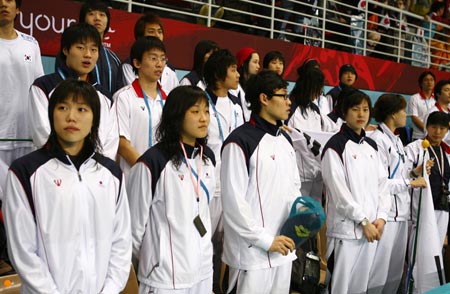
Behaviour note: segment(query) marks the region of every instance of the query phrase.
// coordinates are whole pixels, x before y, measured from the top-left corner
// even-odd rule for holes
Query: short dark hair
[[[283,89],[287,88],[288,84],[283,78],[274,72],[270,70],[265,69],[255,75],[251,76],[248,81],[247,86],[245,90],[247,100],[250,104],[250,108],[254,114],[259,114],[261,110],[260,94],[263,93],[267,95],[270,100],[277,89]]]
[[[263,63],[263,69],[268,69],[269,65],[272,60],[280,60],[283,64],[284,67],[285,65],[285,60],[281,52],[277,51],[270,51],[264,56]],[[284,72],[284,69],[283,70]]]
[[[87,14],[92,11],[100,11],[105,13],[107,17],[107,22],[106,27],[104,33],[105,34],[109,31],[110,25],[110,12],[107,4],[100,0],[96,0],[92,1],[86,1],[82,6],[80,10],[79,17],[79,23],[85,23],[85,19]]]
[[[426,127],[433,125],[436,125],[444,127],[449,128],[450,121],[450,117],[448,113],[440,112],[441,111],[436,111],[429,114],[429,115],[426,122]]]
[[[163,32],[164,34],[164,28],[162,23],[158,15],[155,14],[150,12],[146,12],[145,14],[138,19],[135,25],[134,30],[134,34],[135,40],[145,36],[145,26],[148,24],[158,24]]]
[[[437,96],[441,94],[442,89],[445,85],[450,84],[450,80],[439,80],[441,81],[437,82],[434,88],[434,93],[436,101],[438,98]]]
[[[341,106],[340,108],[342,112],[342,117],[340,118],[345,118],[346,115],[349,109],[355,106],[360,104],[364,101],[367,101],[369,108],[370,113],[372,110],[372,106],[371,101],[369,96],[363,92],[353,87],[345,87],[341,92],[339,95],[340,99],[338,97],[338,101],[341,100]]]
[[[194,52],[193,65],[192,70],[195,71],[200,79],[203,79],[204,74],[204,59],[205,55],[211,51],[215,51],[219,49],[219,47],[217,43],[213,41],[209,40],[202,40],[197,43]]]
[[[402,95],[396,94],[384,94],[379,97],[375,103],[373,110],[373,116],[377,122],[383,122],[391,115],[403,109],[405,109],[407,104],[405,99]]]
[[[162,41],[156,37],[150,36],[146,36],[148,37],[143,37],[136,40],[133,44],[130,51],[130,57],[133,70],[136,74],[138,71],[137,67],[135,68],[133,60],[135,59],[141,62],[144,53],[153,49],[158,49],[166,53],[166,50],[164,45]]]
[[[426,77],[426,76],[430,75],[432,76],[434,80],[436,80],[435,75],[434,76],[433,72],[429,71],[425,71],[423,72],[419,75],[418,82],[419,87],[422,88],[422,85],[423,81]]]
[[[82,98],[86,104],[89,105],[93,113],[93,120],[90,134],[85,139],[85,143],[88,143],[92,148],[100,153],[102,148],[99,137],[100,114],[101,112],[100,99],[96,90],[92,85],[84,81],[69,78],[59,83],[49,98],[48,112],[48,116],[50,123],[51,133],[50,131],[49,141],[57,142],[57,135],[54,126],[54,111],[57,104],[65,101],[72,98],[75,102]]]
[[[65,61],[66,57],[63,53],[63,49],[70,50],[71,46],[76,43],[81,42],[91,41],[95,43],[100,49],[102,45],[100,35],[95,27],[86,23],[78,23],[71,26],[65,29],[61,37],[60,50],[59,54],[61,58]]]
[[[209,102],[205,92],[197,86],[178,86],[171,91],[168,96],[162,113],[160,123],[156,132],[156,137],[162,147],[163,151],[167,154],[168,158],[173,161],[175,166],[179,167],[181,163],[181,155],[179,143],[180,142],[183,129],[183,123],[185,115],[189,108],[196,104],[199,100],[205,102],[207,106],[209,106]],[[207,139],[206,137],[204,138],[197,138],[197,142],[204,147],[206,147]]]
[[[231,53],[228,49],[220,49],[213,52],[207,61],[204,66],[204,75],[207,87],[213,90],[217,89],[216,83],[219,81],[224,81],[227,75],[228,68],[233,65],[237,65],[237,61],[235,57]]]

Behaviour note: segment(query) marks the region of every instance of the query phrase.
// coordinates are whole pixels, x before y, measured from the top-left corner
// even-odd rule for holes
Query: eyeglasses
[[[160,57],[153,56],[149,57],[150,62],[154,63],[161,62],[163,64],[167,63],[168,59],[165,57]]]
[[[287,100],[291,97],[290,96],[289,94],[278,94],[274,93],[270,96],[274,96],[281,97],[285,100]]]

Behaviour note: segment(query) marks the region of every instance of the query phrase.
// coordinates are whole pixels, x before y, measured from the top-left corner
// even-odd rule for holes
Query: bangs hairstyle
[[[65,48],[68,52],[72,46],[77,43],[85,43],[91,41],[100,49],[102,45],[101,38],[99,33],[95,27],[86,23],[79,23],[69,27],[65,29],[61,37],[60,50],[59,54],[61,58],[65,61],[67,57],[62,53]]]
[[[209,40],[203,40],[199,42],[198,42],[196,46],[194,51],[194,55],[192,71],[195,71],[200,79],[203,79],[204,65],[204,59],[205,55],[211,51],[215,51],[220,49],[217,43],[213,41]]]
[[[429,75],[432,76],[434,81],[436,80],[435,75],[430,71],[425,71],[421,73],[418,79],[418,84],[420,88],[422,88],[422,84],[424,79]]]
[[[349,109],[360,104],[364,101],[367,101],[370,114],[372,111],[372,106],[371,101],[369,96],[363,92],[352,87],[345,87],[341,92],[339,95],[338,101],[341,101],[341,105],[342,117],[340,117],[344,119]]]
[[[284,67],[285,65],[285,60],[282,54],[278,51],[270,51],[264,56],[263,63],[263,69],[268,69],[269,65],[272,60],[280,60],[283,64]],[[283,68],[283,72],[284,74],[284,70]]]
[[[82,101],[90,107],[93,114],[93,121],[90,133],[85,139],[85,143],[89,144],[96,151],[100,153],[102,149],[98,134],[100,121],[100,102],[98,94],[95,88],[87,82],[70,78],[61,82],[55,89],[49,98],[48,117],[50,122],[51,132],[49,138],[53,143],[57,142],[57,135],[54,126],[54,117],[53,117],[55,108],[58,103],[62,103],[69,100],[73,100],[74,102],[78,102]]]
[[[256,52],[254,52],[249,55],[249,56],[242,64],[238,69],[239,75],[240,73],[239,81],[240,85],[244,88],[245,88],[247,82],[250,77],[249,70],[249,65],[251,60],[255,54],[259,54]]]
[[[391,115],[400,111],[401,110],[405,109],[407,104],[405,99],[403,96],[396,94],[384,94],[379,97],[375,103],[373,110],[373,116],[377,122],[385,122],[387,118]]]
[[[160,19],[159,16],[153,13],[147,12],[137,20],[137,21],[134,28],[134,34],[135,40],[145,36],[145,28],[147,24],[158,24],[164,35],[164,28]]]
[[[314,99],[318,98],[323,91],[323,89],[325,78],[323,72],[318,68],[313,67],[299,76],[291,93],[291,100],[297,104],[300,109],[302,114],[305,114],[306,110],[310,105]]]
[[[105,34],[109,31],[110,25],[110,12],[108,8],[107,4],[100,0],[95,0],[93,1],[88,1],[83,4],[80,10],[79,19],[79,23],[86,23],[85,19],[87,14],[92,11],[100,11],[106,14],[107,18],[107,22],[106,27],[104,33]]]
[[[213,90],[217,89],[216,83],[219,81],[223,81],[226,79],[228,68],[234,65],[237,65],[237,59],[231,53],[228,49],[220,49],[213,52],[207,61],[204,66],[204,75],[206,83],[209,88]]]
[[[438,98],[437,96],[441,94],[442,90],[442,89],[445,85],[450,84],[450,80],[439,80],[441,81],[437,82],[434,88],[434,93],[436,101],[438,100]]]
[[[138,70],[134,65],[133,60],[135,59],[139,61],[140,62],[142,62],[142,58],[145,52],[149,51],[153,49],[157,49],[165,53],[166,53],[166,50],[164,45],[162,41],[156,37],[152,36],[146,36],[148,37],[143,37],[136,40],[133,44],[130,51],[130,56],[131,62],[133,69],[133,71],[137,74]]]
[[[437,111],[433,112],[428,116],[426,124],[426,127],[434,125],[441,126],[447,128],[449,128],[450,118],[449,114],[442,112]]]
[[[253,113],[259,114],[261,110],[260,94],[263,93],[267,95],[269,100],[272,98],[275,91],[281,89],[287,89],[288,84],[282,77],[278,75],[274,72],[270,70],[265,69],[255,75],[251,76],[248,81],[247,86],[245,90],[247,100],[250,104],[250,108]]]
[[[174,165],[178,168],[181,163],[181,155],[179,143],[182,135],[184,119],[187,111],[198,102],[205,102],[209,108],[209,103],[205,92],[197,86],[180,86],[173,89],[168,96],[162,113],[161,120],[155,135],[161,146],[163,151],[167,154],[168,158],[173,161]],[[206,148],[207,138],[204,138],[197,138],[197,143]],[[206,159],[205,155],[203,159]]]

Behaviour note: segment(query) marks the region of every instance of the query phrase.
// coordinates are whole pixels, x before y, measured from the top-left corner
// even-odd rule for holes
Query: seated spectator
[[[279,25],[279,29],[282,33],[279,35],[278,39],[290,41],[291,40],[298,42],[303,43],[303,37],[288,37],[284,34],[287,28],[287,21],[291,21],[297,24],[292,26],[292,32],[298,35],[305,35],[305,27],[311,24],[312,20],[311,17],[315,16],[316,10],[317,0],[303,0],[294,2],[290,0],[282,0],[280,6],[280,7],[284,9],[281,14],[282,23]],[[296,12],[293,15],[292,11]]]
[[[440,69],[441,65],[446,65],[450,63],[450,47],[447,43],[448,41],[447,30],[443,27],[438,24],[431,24],[431,33],[430,37],[433,39],[430,42],[431,60],[431,64],[430,68]],[[443,18],[445,6],[445,2],[435,1],[431,6],[430,11],[426,18],[423,26],[428,29],[429,28],[429,24],[427,20],[431,18],[434,21],[450,25],[450,20]],[[425,35],[428,35],[428,31],[425,29]]]
[[[278,75],[283,76],[284,71],[285,67],[285,60],[281,52],[277,51],[270,51],[264,56],[263,63],[263,69],[268,69],[273,71],[277,73]]]
[[[433,1],[431,0],[411,0],[409,10],[414,13],[421,16],[424,16],[428,14],[430,10],[431,5]]]
[[[196,46],[194,51],[193,66],[190,72],[183,77],[180,81],[180,85],[195,85],[204,90],[206,89],[206,84],[204,80],[204,65],[210,56],[213,52],[219,49],[219,47],[217,43],[213,41],[209,40],[203,40],[198,42]]]
[[[136,23],[134,28],[134,32],[135,40],[142,37],[151,36],[156,37],[163,41],[164,37],[164,28],[162,23],[158,15],[151,13],[146,13],[138,19]],[[160,81],[163,89],[167,95],[171,90],[179,85],[178,78],[175,71],[173,67],[170,63],[166,62]],[[123,76],[124,78],[124,83],[127,85],[132,83],[136,79],[136,75],[133,70],[132,61],[128,57],[122,65]]]

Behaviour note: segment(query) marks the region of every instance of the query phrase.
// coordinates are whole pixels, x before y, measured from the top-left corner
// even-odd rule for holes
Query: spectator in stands
[[[2,106],[0,109],[0,137],[2,140],[0,143],[0,158],[9,166],[13,160],[26,154],[33,150],[33,143],[24,141],[17,141],[31,138],[28,123],[28,90],[34,80],[44,74],[43,69],[39,44],[33,37],[18,31],[14,27],[14,20],[19,13],[22,1],[16,0],[14,1],[2,1],[0,6],[2,11],[0,14],[0,63],[1,69],[5,74],[0,84],[0,102]],[[2,254],[0,251],[0,259]],[[12,141],[5,141],[8,139]]]
[[[433,39],[430,42],[431,60],[431,64],[430,68],[440,69],[441,65],[446,65],[450,63],[450,47],[447,43],[449,39],[446,34],[449,33],[445,28],[437,24],[432,23],[431,28],[431,33],[430,37]],[[435,21],[448,25],[450,25],[450,20],[444,18],[445,3],[438,1],[434,1],[430,7],[430,11],[423,24],[423,26],[428,30],[425,30],[425,35],[428,36],[429,25],[428,21],[430,18]]]
[[[419,139],[423,139],[425,136],[424,130],[425,128],[424,122],[427,115],[436,102],[435,97],[433,92],[435,84],[435,75],[430,71],[425,71],[420,74],[418,81],[419,87],[419,92],[411,96],[408,102],[408,115],[410,115],[413,123],[412,127],[413,129],[412,138],[415,140]]]
[[[277,26],[282,33],[279,35],[278,39],[289,41],[294,41],[302,43],[304,37],[299,37],[305,34],[305,26],[311,25],[311,18],[315,15],[316,11],[317,0],[303,0],[295,2],[288,0],[282,0],[280,6],[280,7],[284,9],[281,14],[282,22]],[[295,23],[291,29],[292,32],[300,36],[296,37],[296,36],[288,38],[285,34],[287,26],[287,21],[291,21]]]
[[[217,43],[213,41],[209,40],[203,40],[198,42],[196,46],[194,51],[193,66],[190,72],[183,77],[180,81],[180,85],[195,85],[204,90],[206,89],[206,84],[204,78],[204,65],[210,56],[213,52],[219,49],[219,47]]]
[[[120,166],[127,176],[129,170],[146,150],[156,144],[155,132],[160,120],[166,98],[166,95],[159,82],[166,60],[166,53],[164,45],[157,37],[146,37],[137,39],[132,46],[130,57],[132,61],[134,71],[137,73],[138,78],[130,85],[126,86],[117,92],[114,96],[114,105],[118,117],[119,135],[119,145],[118,152],[120,156]]]
[[[131,170],[130,179],[127,183],[127,189],[130,195],[130,210],[133,215],[132,222],[133,260],[139,264],[138,277],[140,284],[138,293],[212,293],[212,279],[213,275],[212,260],[213,250],[211,242],[212,232],[208,203],[212,199],[215,187],[214,167],[215,163],[213,152],[206,146],[206,139],[210,117],[208,101],[204,91],[195,86],[181,86],[174,89],[168,96],[157,133],[159,143],[145,152]]]
[[[159,38],[162,42],[164,38],[164,28],[162,23],[159,17],[155,14],[147,12],[137,20],[134,28],[134,32],[135,40],[139,38],[149,36],[153,36]],[[166,62],[160,81],[162,88],[165,92],[165,93],[169,94],[171,90],[179,85],[178,79],[174,68],[170,63]],[[131,84],[136,78],[136,74],[134,73],[132,65],[131,66],[132,61],[128,58],[123,62],[122,67],[124,81],[126,85]]]
[[[21,292],[26,293],[120,293],[127,283],[130,269],[131,249],[130,215],[123,175],[118,165],[112,160],[101,155],[100,136],[100,126],[102,107],[97,91],[87,82],[69,78],[58,85],[49,98],[48,113],[47,117],[51,131],[46,145],[40,149],[14,161],[8,174],[5,198],[4,213],[7,230],[9,247],[13,263],[21,279]]]
[[[100,36],[95,27],[85,23],[80,23],[69,27],[65,29],[61,37],[61,44],[58,58],[64,62],[57,68],[55,73],[46,75],[35,80],[30,89],[29,96],[29,112],[31,136],[36,147],[40,148],[46,143],[51,132],[51,127],[48,120],[48,109],[50,94],[61,81],[71,78],[87,81],[96,89],[100,100],[101,108],[101,116],[99,130],[100,147],[102,147],[104,155],[115,161],[119,142],[119,138],[117,128],[117,121],[114,109],[111,109],[111,100],[107,98],[103,93],[110,93],[100,85],[96,83],[97,79],[95,69],[101,44]]]
[[[296,257],[294,241],[290,238],[279,234],[281,226],[286,219],[294,201],[300,194],[300,186],[295,154],[291,141],[287,139],[287,135],[281,128],[281,121],[288,119],[290,104],[286,81],[272,71],[265,70],[249,78],[247,94],[252,112],[251,120],[235,130],[224,143],[222,150],[221,182],[222,186],[222,199],[224,214],[224,249],[223,260],[229,267],[229,291],[236,287],[236,293],[289,293],[292,262]]]
[[[281,52],[277,51],[270,51],[264,56],[263,63],[263,69],[268,69],[273,71],[277,73],[278,75],[283,76],[285,67],[285,60]]]
[[[120,68],[121,66],[121,60],[113,51],[108,48],[101,46],[99,49],[99,57],[95,69],[98,74],[98,82],[111,93],[111,96],[119,89],[124,86]],[[96,27],[102,40],[104,40],[105,36],[108,32],[110,27],[110,13],[107,4],[100,0],[86,1],[80,9],[79,22],[81,23],[85,22]]]
[[[352,87],[358,77],[356,70],[351,64],[345,64],[340,67],[339,72],[339,84],[330,90],[326,95],[332,102],[332,107],[333,105],[332,111],[336,117],[333,119],[336,123],[337,117],[344,118],[340,108],[336,105],[340,104],[339,95],[342,90],[347,87]]]
[[[252,16],[249,14],[252,13],[252,4],[239,0],[221,0],[219,5],[223,6],[225,10],[224,12],[223,19],[229,22],[221,22],[216,24],[216,27],[244,33],[252,33],[253,29],[246,27],[241,24],[248,24],[252,23]]]
[[[238,89],[231,91],[231,95],[232,94],[240,99],[240,103],[244,111],[244,116],[246,121],[248,121],[250,117],[250,112],[248,103],[245,97],[245,87],[246,89],[248,79],[253,75],[257,74],[260,69],[259,59],[259,55],[255,49],[249,47],[245,47],[240,49],[236,55],[237,61],[237,68],[240,75]]]
[[[428,14],[432,3],[434,1],[430,0],[411,0],[409,10],[414,13],[421,16],[424,16]]]
[[[357,10],[359,0],[344,0],[340,1],[328,1],[328,14],[326,17],[326,23],[325,25],[327,34],[325,47],[328,48],[348,52],[352,52],[354,45],[353,37],[351,39],[351,20],[352,16],[360,14],[362,12]]]
[[[223,7],[219,7],[216,9],[214,9],[214,13],[212,13],[212,17],[213,17],[216,19],[220,19],[223,17],[224,13],[225,12]],[[209,13],[209,5],[207,4],[203,4],[200,9],[199,12],[199,14],[205,17],[207,17]],[[197,18],[197,24],[206,25],[207,23],[207,19],[202,17],[201,18]],[[214,27],[216,23],[216,20],[211,20],[211,27]],[[215,4],[216,1],[212,1],[212,4]]]
[[[388,185],[392,201],[391,207],[381,240],[378,241],[374,262],[371,270],[367,293],[396,293],[401,282],[408,241],[408,222],[410,218],[410,188],[426,188],[426,182],[423,177],[413,178],[409,177],[410,165],[400,139],[395,133],[395,129],[406,126],[406,101],[403,96],[394,94],[383,94],[377,100],[374,107],[374,118],[379,124],[377,129],[369,136],[376,142],[382,165],[388,175]],[[422,166],[414,168],[415,174],[421,174]]]
[[[322,173],[326,189],[327,201],[327,254],[328,264],[333,263],[331,287],[331,293],[366,293],[369,281],[369,274],[373,264],[378,240],[382,238],[384,226],[386,222],[391,205],[391,201],[387,183],[387,177],[381,166],[377,149],[376,143],[366,136],[364,129],[370,119],[371,103],[370,98],[362,92],[353,88],[349,88],[342,90],[348,92],[342,103],[342,110],[346,123],[342,126],[341,131],[334,135],[327,143],[322,152]]]

